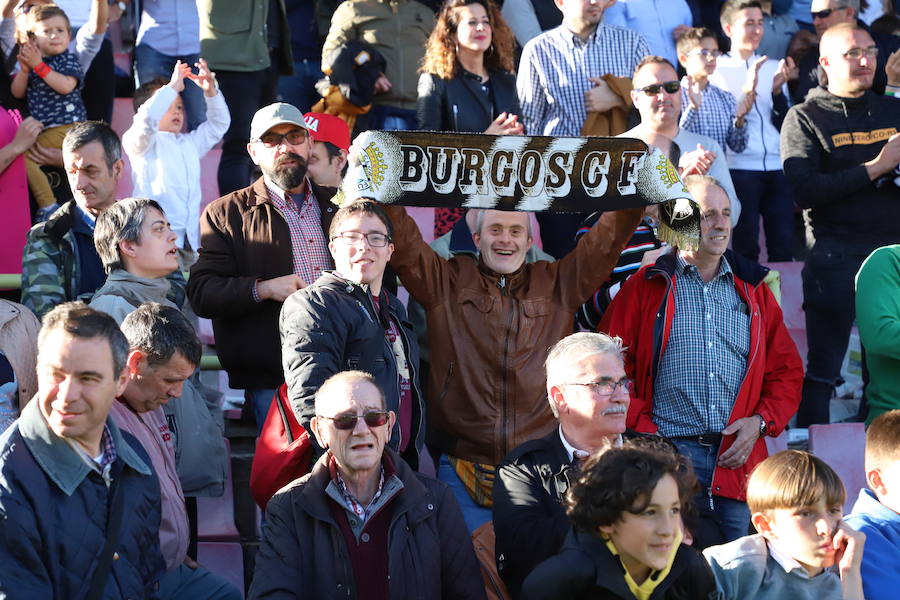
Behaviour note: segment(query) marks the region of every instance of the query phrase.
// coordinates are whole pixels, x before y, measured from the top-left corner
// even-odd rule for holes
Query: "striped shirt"
[[[632,30],[602,24],[584,41],[562,25],[531,39],[523,49],[517,81],[517,89],[522,111],[521,119],[527,133],[533,135],[578,136],[586,117],[585,94],[593,85],[588,78],[609,74],[619,77],[631,77],[639,61],[650,52],[648,44],[640,34]]]
[[[306,190],[305,194],[291,195],[266,178],[265,181],[270,200],[275,207],[284,218],[290,231],[294,272],[307,284],[314,282],[323,271],[333,269],[333,263],[328,248],[328,242],[322,229],[320,207],[313,194],[311,183],[306,179]],[[256,293],[254,288],[254,298]]]
[[[670,334],[655,382],[653,401],[653,421],[657,424],[660,434],[668,437],[693,436],[709,432],[721,432],[726,426],[739,390],[745,375],[750,342],[750,320],[748,308],[739,297],[734,286],[734,276],[726,259],[722,257],[717,275],[708,284],[702,280],[697,269],[678,255],[676,259],[675,308]]]
[[[685,77],[682,81],[682,105],[684,109],[680,119],[680,127],[688,131],[709,137],[717,141],[722,148],[726,148],[737,153],[743,152],[747,145],[748,139],[748,129],[746,123],[741,129],[734,126],[736,111],[736,101],[734,96],[729,92],[710,83],[702,90],[702,100],[699,109],[695,110],[690,107],[690,101],[687,90],[689,83]]]

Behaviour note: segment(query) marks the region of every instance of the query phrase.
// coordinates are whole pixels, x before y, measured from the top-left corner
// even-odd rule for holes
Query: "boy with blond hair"
[[[868,428],[866,436],[865,470],[869,489],[862,489],[850,515],[846,519],[847,525],[866,535],[866,548],[861,567],[865,596],[869,600],[893,600],[900,589],[900,410],[892,410],[877,417]]]
[[[26,98],[30,115],[42,123],[44,128],[37,140],[38,144],[45,147],[61,149],[64,137],[73,124],[86,120],[86,110],[80,93],[83,82],[83,72],[77,56],[68,50],[71,34],[69,19],[63,10],[54,4],[31,7],[27,14],[26,21],[28,41],[21,45],[18,56],[19,70],[14,77],[11,86],[12,95],[17,98]],[[56,200],[49,181],[36,162],[26,156],[26,171],[29,185],[39,207],[38,220],[45,220],[55,207]]]
[[[866,536],[842,523],[842,509],[846,493],[839,476],[822,460],[806,452],[789,450],[771,456],[759,464],[748,479],[747,502],[752,513],[751,521],[758,532],[723,545],[707,548],[704,553],[715,575],[720,598],[738,600],[789,598],[793,600],[864,600],[860,565]]]

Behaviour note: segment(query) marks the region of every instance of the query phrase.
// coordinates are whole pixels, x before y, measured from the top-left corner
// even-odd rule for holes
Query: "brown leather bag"
[[[472,533],[472,542],[481,568],[486,594],[488,600],[512,600],[503,581],[500,577],[496,565],[495,547],[496,539],[492,521],[488,521]]]

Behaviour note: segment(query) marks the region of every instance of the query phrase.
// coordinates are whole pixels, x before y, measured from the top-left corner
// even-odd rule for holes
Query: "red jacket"
[[[733,271],[736,291],[750,311],[750,351],[745,375],[727,423],[756,414],[760,415],[767,421],[767,435],[778,436],[797,410],[800,400],[803,375],[801,359],[784,323],[781,309],[763,279],[767,270],[759,265],[728,251],[726,257]],[[676,277],[674,253],[659,258],[655,264],[642,269],[626,281],[604,315],[599,330],[621,338],[626,349],[626,372],[636,383],[628,413],[627,426],[641,432],[656,433],[657,427],[652,420],[652,403],[656,373],[667,344],[674,314]],[[715,468],[712,485],[713,494],[744,501],[746,496],[746,481],[754,467],[768,456],[765,439],[759,438],[743,467],[736,469]],[[720,452],[724,452],[734,441],[734,435],[724,437]]]

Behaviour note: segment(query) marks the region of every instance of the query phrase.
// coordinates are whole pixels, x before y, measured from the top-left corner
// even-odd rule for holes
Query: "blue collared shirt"
[[[686,262],[679,254],[676,258],[675,309],[671,329],[654,387],[653,406],[653,420],[658,426],[660,434],[668,437],[691,436],[709,432],[721,432],[726,426],[740,387],[745,375],[750,342],[750,318],[748,308],[738,295],[734,285],[734,275],[726,259],[722,257],[718,272],[710,282],[704,282],[695,266]]]
[[[584,41],[563,25],[531,39],[523,49],[517,81],[517,90],[521,105],[522,120],[529,135],[579,136],[586,117],[585,94],[594,84],[589,81],[588,77],[600,77],[606,74],[630,78],[641,59],[650,53],[648,44],[640,34],[630,29],[602,24]]]
[[[143,0],[140,24],[137,36],[137,43],[148,45],[161,54],[174,57],[200,54],[199,16],[195,0]]]

